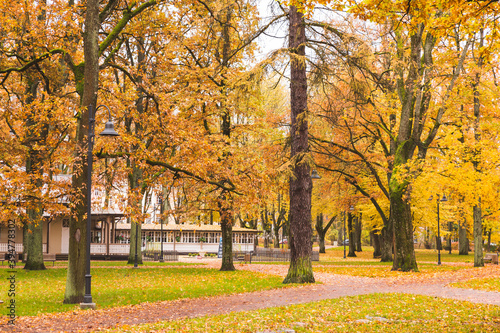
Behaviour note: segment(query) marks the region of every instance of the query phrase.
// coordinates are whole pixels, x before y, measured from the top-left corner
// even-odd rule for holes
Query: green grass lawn
[[[283,287],[282,278],[245,271],[223,272],[214,269],[198,268],[142,268],[138,269],[110,268],[92,268],[92,292],[93,300],[99,308],[104,308],[146,302],[150,302],[237,293]],[[16,273],[16,308],[18,316],[36,315],[40,313],[49,313],[73,310],[77,305],[62,304],[65,288],[67,270],[62,268],[39,271],[25,271],[19,268]],[[7,295],[8,289],[7,270],[0,270],[0,299],[5,300],[9,299]]]
[[[474,304],[467,302],[430,297],[399,294],[373,294],[364,296],[348,297],[338,299],[245,312],[233,313],[222,315],[136,326],[124,326],[114,331],[121,332],[258,332],[279,332],[285,329],[293,329],[297,332],[451,332],[500,332],[500,307],[494,306]]]
[[[163,262],[163,263],[151,261],[144,261],[141,267],[148,266],[193,266],[206,265],[203,263],[190,263],[174,261],[170,262]],[[91,261],[91,267],[116,266],[130,267],[134,265],[127,265],[127,261]],[[63,267],[67,267],[68,263],[67,261],[57,261],[53,263],[48,261],[44,262],[44,263],[47,268],[56,267],[60,268]],[[0,269],[3,268],[8,268],[7,262],[4,262],[4,264],[0,265]],[[24,264],[18,261],[17,266],[19,268],[23,268]]]
[[[482,278],[472,279],[467,281],[454,283],[450,286],[454,287],[470,289],[483,290],[487,291],[500,292],[500,278],[496,277],[492,277],[490,278]]]

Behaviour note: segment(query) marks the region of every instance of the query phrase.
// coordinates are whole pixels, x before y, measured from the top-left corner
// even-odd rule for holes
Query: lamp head
[[[113,122],[110,120],[108,120],[105,125],[105,129],[98,135],[105,136],[119,136],[119,134],[115,131]]]
[[[311,174],[311,178],[314,179],[321,179],[321,177],[315,169],[313,169]]]

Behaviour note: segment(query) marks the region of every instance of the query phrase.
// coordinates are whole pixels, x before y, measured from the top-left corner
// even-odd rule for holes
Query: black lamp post
[[[161,244],[161,250],[160,257],[159,261],[162,262],[164,261],[163,254],[163,195],[161,194],[159,195],[160,213],[161,232],[160,234]]]
[[[91,204],[92,182],[93,151],[94,140],[95,136],[95,113],[100,107],[104,107],[108,110],[109,120],[106,122],[104,131],[99,134],[102,136],[120,136],[114,129],[114,125],[111,117],[111,113],[108,107],[104,105],[99,105],[94,111],[92,105],[88,105],[89,116],[88,137],[88,152],[87,161],[88,165],[87,192],[87,230],[86,234],[87,238],[86,251],[87,260],[86,264],[85,287],[85,294],[82,302],[79,306],[83,309],[89,309],[87,308],[95,309],[95,303],[92,302],[91,289],[90,259],[91,237]]]
[[[441,265],[441,257],[440,250],[441,246],[440,229],[440,225],[439,206],[440,208],[439,202],[445,202],[449,200],[447,198],[444,194],[443,197],[441,199],[437,198],[437,225],[438,237],[437,241],[438,257],[438,265]]]

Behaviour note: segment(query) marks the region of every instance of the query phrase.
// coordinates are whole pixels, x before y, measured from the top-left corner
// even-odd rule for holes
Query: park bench
[[[244,254],[237,254],[236,253],[235,258],[237,261],[244,262],[246,264],[247,262],[251,264],[252,254],[250,253],[246,253]]]
[[[499,265],[498,264],[498,253],[486,253],[483,259],[484,264],[485,263],[490,263]]]
[[[0,261],[2,262],[2,266],[4,261],[8,261],[10,260],[10,256],[11,256],[9,253],[5,252],[6,253],[1,253],[0,256]],[[17,258],[14,260],[17,261]]]
[[[56,254],[44,253],[43,256],[43,260],[46,261],[52,261],[53,265],[54,266],[56,259]]]
[[[52,261],[54,266],[56,259],[56,254],[44,253],[43,254],[43,261]],[[24,259],[26,262],[27,258],[27,254],[24,254]]]

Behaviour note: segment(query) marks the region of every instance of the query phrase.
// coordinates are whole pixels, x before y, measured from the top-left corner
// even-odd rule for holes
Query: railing
[[[128,254],[129,252],[129,244],[109,244],[109,254]],[[107,254],[107,245],[105,244],[91,244],[91,253],[94,254]]]
[[[91,244],[91,248],[90,250],[91,254],[106,254],[106,244]]]
[[[8,243],[0,243],[0,253],[10,252],[9,251],[9,247]],[[16,243],[15,245],[15,249],[16,253],[20,253],[23,252],[23,244],[21,243]]]
[[[290,261],[290,250],[286,249],[262,248],[257,248],[252,254],[252,261],[269,262],[283,262]],[[314,261],[319,261],[319,251],[312,251],[311,260]],[[248,252],[237,252],[232,252],[235,259],[241,256]]]
[[[112,254],[128,254],[130,250],[130,245],[128,244],[110,244],[109,249],[109,253]]]
[[[145,251],[142,253],[143,261],[159,261],[161,256],[161,252],[159,251]],[[164,251],[163,254],[163,260],[166,261],[178,261],[178,253],[175,251]]]

